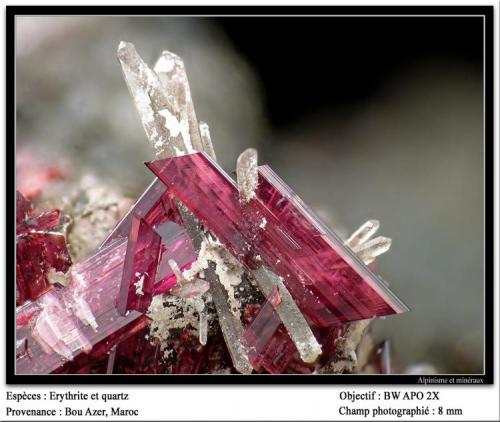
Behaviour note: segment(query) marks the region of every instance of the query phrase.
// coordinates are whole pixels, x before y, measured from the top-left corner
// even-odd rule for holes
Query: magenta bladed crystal
[[[146,165],[168,186],[168,193],[179,199],[228,249],[237,259],[251,269],[262,263],[283,278],[285,284],[303,313],[319,326],[326,327],[351,321],[404,312],[408,309],[367,266],[363,264],[347,246],[311,212],[299,197],[267,166],[259,167],[259,182],[255,198],[245,205],[241,205],[236,184],[210,157],[203,153],[195,153],[179,157],[157,160]]]
[[[123,315],[129,310],[136,310],[140,312],[145,312],[151,302],[161,248],[161,236],[157,233],[148,225],[144,219],[133,217],[130,233],[128,240],[127,253],[123,273],[121,287],[118,299],[118,306],[119,312]]]

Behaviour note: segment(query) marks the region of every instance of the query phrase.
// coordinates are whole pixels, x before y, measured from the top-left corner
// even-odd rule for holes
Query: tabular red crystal
[[[128,242],[118,302],[119,311],[123,316],[128,310],[146,311],[154,295],[167,292],[176,284],[177,280],[167,260],[173,259],[184,270],[197,258],[191,239],[182,225],[182,220],[177,208],[163,183],[156,179],[104,242],[103,247],[119,237],[128,237]]]
[[[123,315],[129,310],[136,310],[142,312],[146,311],[151,301],[161,247],[161,236],[154,231],[143,219],[134,218],[132,224],[127,247],[127,255],[123,272],[121,287],[118,300],[118,306],[119,312]]]
[[[249,268],[255,267],[261,261],[282,278],[287,287],[304,314],[319,326],[326,327],[346,322],[403,312],[408,309],[355,255],[337,236],[314,215],[293,191],[266,166],[259,167],[259,183],[254,200],[243,207],[240,203],[237,189],[233,180],[209,157],[202,152],[178,157],[159,160],[146,164],[168,187],[168,193],[178,198],[235,256]]]

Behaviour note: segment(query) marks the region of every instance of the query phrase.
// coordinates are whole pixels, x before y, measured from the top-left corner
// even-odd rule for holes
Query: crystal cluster
[[[343,243],[268,166],[258,166],[256,150],[248,149],[237,160],[236,182],[217,165],[207,125],[197,121],[182,59],[164,51],[153,70],[144,63],[131,43],[120,43],[117,56],[156,159],[146,164],[156,178],[92,256],[72,266],[63,236],[50,232],[61,222],[58,210],[37,214],[20,194],[17,199],[17,284],[18,288],[16,373],[145,373],[149,374],[188,373],[326,373],[351,372],[356,365],[356,348],[370,319],[405,312],[407,308],[372,270],[374,258],[389,249],[390,239],[372,236],[379,229],[377,221],[369,221]],[[372,368],[387,372],[387,351],[368,353]],[[66,283],[51,284],[51,273],[63,273]]]
[[[64,279],[64,275],[71,265],[71,259],[68,252],[64,235],[56,230],[61,224],[61,212],[57,209],[40,213],[33,211],[32,204],[17,190],[16,195],[16,304],[21,305],[28,300],[34,300],[44,293],[57,279]]]

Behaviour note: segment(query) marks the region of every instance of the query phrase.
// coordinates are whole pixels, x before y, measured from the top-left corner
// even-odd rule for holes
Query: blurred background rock
[[[89,173],[131,197],[138,196],[153,178],[142,163],[152,158],[136,111],[123,80],[115,54],[120,39],[131,41],[145,60],[152,65],[163,49],[170,49],[185,60],[198,118],[209,123],[219,162],[229,171],[234,170],[236,157],[246,147],[258,147],[261,161],[268,163],[343,236],[371,217],[381,220],[383,234],[394,239],[391,251],[379,261],[379,271],[413,312],[376,322],[376,335],[390,337],[402,366],[434,367],[441,373],[481,373],[483,364],[484,238],[482,23],[480,18],[296,18],[24,17],[16,20],[17,149],[34,151],[47,163],[66,166],[75,180]]]

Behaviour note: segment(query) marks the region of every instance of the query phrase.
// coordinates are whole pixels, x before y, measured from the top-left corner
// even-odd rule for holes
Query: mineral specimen
[[[56,210],[34,215],[30,204],[19,194],[17,198],[18,274],[17,342],[18,346],[16,372],[21,373],[260,373],[278,373],[351,372],[357,363],[355,350],[371,318],[404,312],[408,309],[366,265],[390,247],[391,239],[380,237],[370,240],[378,228],[378,221],[369,221],[343,243],[268,166],[258,166],[256,150],[248,149],[238,158],[236,183],[217,165],[208,126],[197,121],[183,62],[177,55],[164,51],[152,71],[142,60],[132,44],[121,42],[118,51],[119,61],[156,159],[146,165],[157,177],[112,231],[94,254],[71,268],[63,237],[50,231],[60,223],[60,213]],[[387,364],[375,364],[380,371],[386,371]],[[373,353],[371,362],[385,353]],[[44,256],[38,266],[34,256]]]

